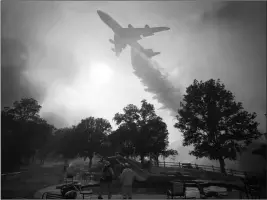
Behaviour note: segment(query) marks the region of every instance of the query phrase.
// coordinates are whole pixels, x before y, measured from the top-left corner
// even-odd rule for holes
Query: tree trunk
[[[143,166],[144,162],[144,155],[140,155],[141,163]]]
[[[221,157],[220,156],[219,161],[220,165],[221,173],[226,174],[225,167],[225,163],[223,158]]]
[[[88,165],[89,169],[92,167],[92,162],[93,156],[92,154],[90,157],[89,155],[89,167]]]
[[[159,166],[159,156],[157,156],[156,159],[156,165]]]

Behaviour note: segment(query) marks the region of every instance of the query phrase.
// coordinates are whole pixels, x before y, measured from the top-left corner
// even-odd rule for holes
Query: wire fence
[[[201,165],[189,163],[173,162],[159,162],[159,163],[158,167],[171,168],[176,168],[193,169],[203,171],[209,171],[221,173],[221,171],[220,167],[218,167],[211,165]],[[225,170],[227,175],[238,176],[240,177],[255,176],[259,175],[259,173],[253,172],[243,171],[231,169],[227,169],[227,167]]]

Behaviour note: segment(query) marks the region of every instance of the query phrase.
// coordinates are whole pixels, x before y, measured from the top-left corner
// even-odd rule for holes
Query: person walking
[[[108,192],[108,199],[111,199],[112,195],[112,191],[111,193],[112,187],[112,181],[114,176],[114,172],[111,166],[110,162],[106,161],[102,172],[102,177],[100,179],[100,189],[98,199],[103,199],[102,194],[105,191],[103,190],[107,190]]]
[[[130,167],[131,166],[127,163],[125,163],[124,168],[120,177],[120,179],[122,186],[122,191],[123,199],[127,199],[128,196],[128,199],[132,199],[132,186],[134,179],[136,179],[137,178],[135,174]]]

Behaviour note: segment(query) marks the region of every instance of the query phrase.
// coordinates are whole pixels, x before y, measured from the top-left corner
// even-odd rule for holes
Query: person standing
[[[103,199],[102,194],[104,190],[107,190],[108,192],[108,199],[111,199],[112,195],[112,191],[111,193],[112,187],[112,181],[114,176],[114,172],[111,166],[110,162],[107,161],[104,166],[102,173],[102,177],[100,179],[100,189],[98,199]]]
[[[127,163],[125,163],[124,168],[120,177],[120,180],[122,184],[122,191],[123,199],[127,199],[128,196],[128,199],[132,199],[132,185],[135,178],[137,178],[135,174],[130,167],[131,166]]]
[[[65,159],[64,163],[64,167],[63,170],[65,174],[67,171],[68,165],[68,161],[69,160]]]

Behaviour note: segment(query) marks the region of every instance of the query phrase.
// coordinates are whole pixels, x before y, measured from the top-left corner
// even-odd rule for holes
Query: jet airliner
[[[113,44],[114,44],[115,48],[111,49],[116,53],[116,56],[119,56],[122,51],[122,50],[126,48],[127,44],[133,47],[142,52],[150,58],[153,56],[160,54],[160,52],[155,52],[154,53],[152,49],[144,49],[138,42],[141,38],[142,40],[141,36],[146,37],[154,35],[154,33],[168,30],[171,28],[165,27],[150,27],[146,24],[144,28],[135,28],[130,24],[129,23],[128,28],[124,28],[116,21],[109,15],[103,11],[97,10],[97,12],[101,20],[109,27],[113,30],[114,34],[114,40],[110,39],[109,41]]]

